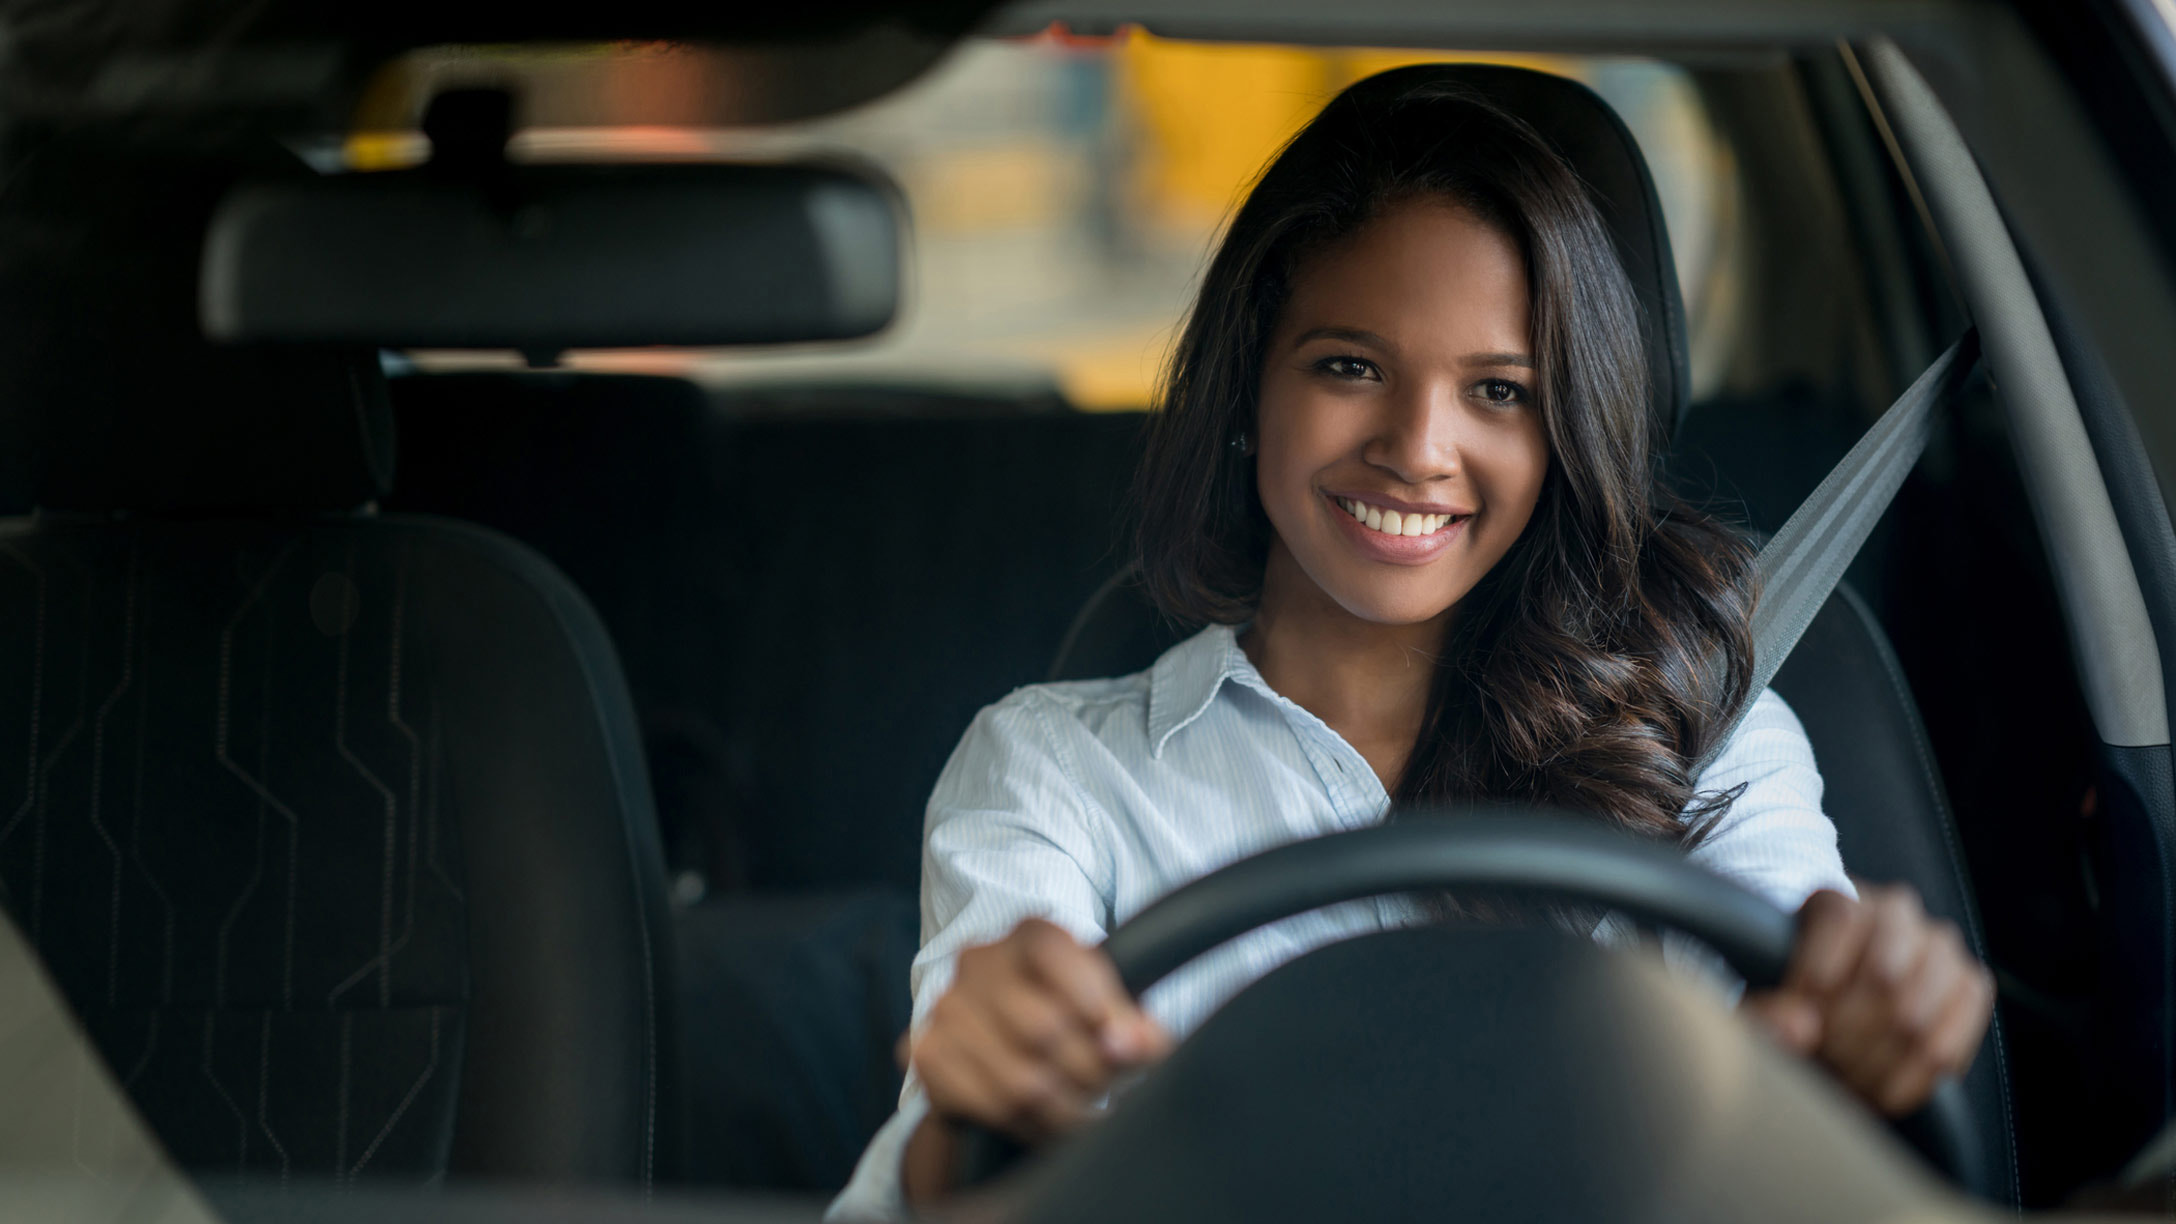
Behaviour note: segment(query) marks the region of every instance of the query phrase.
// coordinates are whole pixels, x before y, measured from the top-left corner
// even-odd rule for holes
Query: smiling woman
[[[1522,254],[1513,238],[1466,206],[1419,198],[1389,208],[1358,231],[1301,260],[1292,293],[1262,357],[1257,421],[1256,494],[1271,531],[1253,642],[1312,641],[1325,623],[1356,619],[1428,655],[1439,650],[1454,609],[1513,548],[1536,509],[1552,461],[1545,423],[1530,382],[1528,286]],[[1395,791],[1419,726],[1358,737],[1384,787]]]
[[[980,714],[929,801],[909,1080],[900,1109],[867,1152],[836,1214],[879,1213],[950,1191],[964,1126],[1044,1143],[1078,1127],[1124,1071],[1155,1060],[1236,990],[1308,949],[1431,915],[1504,916],[1470,899],[1379,898],[1307,912],[1246,934],[1133,1000],[1094,941],[1178,885],[1276,844],[1399,819],[1392,804],[1488,800],[1563,808],[1673,846],[1801,918],[1785,983],[1747,998],[1747,1011],[1886,1112],[1910,1110],[1976,1050],[1992,1001],[1988,976],[1907,889],[1856,889],[1844,872],[1805,734],[1782,699],[1763,691],[1733,732],[1751,685],[1753,558],[1745,539],[1672,493],[1652,461],[1660,432],[1645,321],[1611,228],[1572,165],[1507,100],[1611,122],[1600,101],[1568,81],[1487,65],[1423,65],[1384,72],[1343,92],[1278,155],[1232,221],[1184,328],[1137,482],[1137,547],[1148,594],[1169,618],[1208,627],[1131,677],[1025,687]],[[1616,941],[1622,923],[1583,930]]]
[[[1276,531],[1267,583],[1292,563],[1351,615],[1377,623],[1409,623],[1442,617],[1509,549],[1532,515],[1549,465],[1549,446],[1529,380],[1527,287],[1521,252],[1509,236],[1463,207],[1419,200],[1393,208],[1357,234],[1307,259],[1265,354],[1257,414],[1260,437],[1257,476],[1261,506]],[[1460,555],[1448,564],[1435,564],[1455,543]],[[1378,572],[1368,562],[1385,562],[1404,568]]]
[[[1250,643],[1274,657],[1279,641],[1315,643],[1357,621],[1372,636],[1448,665],[1396,674],[1399,688],[1422,687],[1406,718],[1360,735],[1383,745],[1369,763],[1399,799],[1518,798],[1602,811],[1626,828],[1674,836],[1694,795],[1686,763],[1703,757],[1720,730],[1703,711],[1734,708],[1745,695],[1751,553],[1744,542],[1655,483],[1651,457],[1658,435],[1637,302],[1604,223],[1571,169],[1526,125],[1425,66],[1386,72],[1346,92],[1278,157],[1234,220],[1178,347],[1170,389],[1141,474],[1139,544],[1149,593],[1180,622],[1254,622]],[[1472,517],[1449,531],[1406,535],[1413,512]],[[1380,513],[1365,531],[1338,498]],[[1243,456],[1221,445],[1240,435],[1258,436]]]

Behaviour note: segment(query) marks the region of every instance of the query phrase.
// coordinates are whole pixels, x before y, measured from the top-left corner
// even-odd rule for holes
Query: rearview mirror
[[[485,177],[452,177],[428,170],[243,185],[223,201],[212,222],[204,253],[200,317],[210,338],[230,342],[302,342],[426,348],[508,348],[547,353],[582,347],[738,345],[845,339],[878,332],[895,316],[901,276],[903,214],[896,191],[870,171],[805,165],[501,166]]]

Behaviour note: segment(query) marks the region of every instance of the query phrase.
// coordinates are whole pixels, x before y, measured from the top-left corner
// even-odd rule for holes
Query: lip
[[[1357,550],[1367,558],[1391,564],[1414,566],[1430,563],[1461,537],[1471,519],[1466,517],[1427,536],[1391,536],[1369,528],[1354,518],[1337,503],[1335,496],[1326,492],[1323,497],[1323,506],[1341,525],[1340,529]],[[1467,513],[1455,510],[1431,510],[1423,508],[1420,513]],[[1380,500],[1360,498],[1391,508],[1399,508]]]
[[[1356,500],[1387,509],[1394,509],[1403,514],[1412,513],[1469,516],[1475,512],[1471,508],[1443,503],[1418,503],[1385,496],[1376,493],[1343,489],[1324,489],[1323,494],[1334,502],[1338,499]]]

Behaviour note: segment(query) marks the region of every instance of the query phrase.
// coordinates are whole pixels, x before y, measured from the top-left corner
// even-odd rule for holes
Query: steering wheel
[[[1136,998],[1177,968],[1240,935],[1274,921],[1335,903],[1395,893],[1485,889],[1596,904],[1691,935],[1713,948],[1753,991],[1781,983],[1794,945],[1795,919],[1759,896],[1696,865],[1671,846],[1640,840],[1587,819],[1541,809],[1499,807],[1409,811],[1391,823],[1289,843],[1238,861],[1169,893],[1120,926],[1102,945],[1127,990]],[[1975,1118],[1957,1080],[1940,1082],[1926,1105],[1894,1128],[1955,1183],[1984,1197],[1988,1194]],[[961,1129],[960,1185],[969,1187],[993,1178],[1022,1154],[1019,1144],[972,1123]]]

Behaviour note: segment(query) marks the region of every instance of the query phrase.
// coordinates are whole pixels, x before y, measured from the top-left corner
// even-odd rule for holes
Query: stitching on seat
[[[300,543],[297,536],[274,553],[225,624],[219,638],[217,704],[215,708],[213,744],[214,760],[259,799],[262,811],[268,809],[280,816],[288,829],[289,850],[283,944],[283,1004],[291,1007],[296,918],[297,882],[293,864],[302,821],[293,808],[271,792],[264,778],[264,738],[261,733],[258,772],[247,770],[229,754],[232,704],[234,641],[243,619],[256,607]],[[222,921],[215,949],[214,999],[224,1003],[228,942],[233,927],[262,877],[261,848],[250,880]],[[269,716],[269,700],[259,705],[260,721]],[[265,684],[270,684],[269,652]]]
[[[260,1017],[257,1109],[256,1124],[280,1159],[281,1186],[285,1187],[291,1174],[292,1160],[285,1146],[280,1141],[271,1126],[268,1114],[270,1081],[272,1072],[271,1045],[272,1012],[267,1010]],[[434,1064],[437,1020],[434,1014],[433,1023]]]
[[[341,1179],[350,1179],[360,1174],[417,1099],[438,1070],[440,1054],[441,1018],[439,1009],[433,1009],[430,1016],[428,1061],[381,1127],[351,1168],[341,1171]]]
[[[1937,826],[1948,850],[1953,883],[1957,886],[1968,938],[1983,961],[1989,957],[1984,933],[1966,871],[1962,847],[1925,731],[1901,666],[1877,621],[1858,593],[1840,583],[1834,593],[1859,621],[1900,707],[1922,778],[1934,803]],[[1990,1014],[1990,1034],[1996,1061],[1997,1086],[2004,1117],[2004,1138],[2009,1154],[2011,1202],[2021,1204],[2022,1198],[2016,1146],[2014,1110],[1999,1018]]]
[[[350,627],[339,632],[335,693],[334,742],[339,757],[380,797],[384,819],[380,870],[379,947],[376,953],[333,989],[333,1000],[368,979],[374,972],[378,980],[378,1006],[390,1006],[392,960],[397,947],[392,931],[397,863],[399,803],[397,794],[355,753],[347,738],[351,648],[355,634]],[[360,602],[359,591],[354,582],[358,540],[351,534],[347,543],[344,574],[347,583],[343,597]],[[396,640],[391,651],[390,691],[397,696],[400,656]],[[395,572],[405,576],[405,554]],[[404,930],[399,942],[404,945],[408,936]],[[399,622],[397,594],[395,624]]]
[[[206,1015],[198,1072],[214,1091],[235,1122],[235,1174],[246,1173],[248,1152],[248,1119],[214,1067],[215,1029],[217,1012]],[[343,1046],[342,1109],[343,1143],[346,1105],[345,1051]]]

